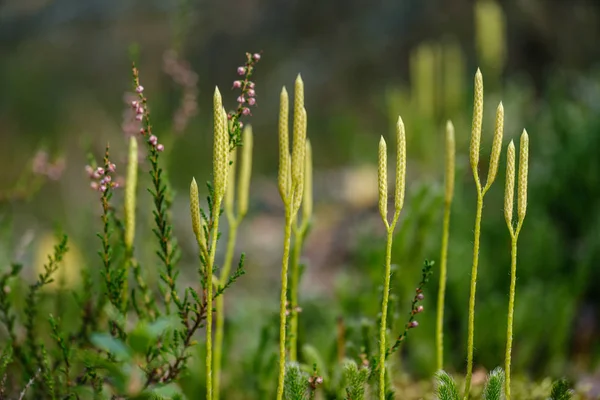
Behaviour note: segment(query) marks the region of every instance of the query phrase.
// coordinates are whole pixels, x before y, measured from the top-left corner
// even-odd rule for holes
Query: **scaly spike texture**
[[[216,197],[222,198],[225,192],[227,177],[227,167],[228,159],[226,150],[228,147],[226,116],[223,122],[223,109],[221,95],[218,88],[215,88],[214,97],[214,135],[213,158],[213,183]]]
[[[194,177],[190,185],[190,209],[192,224],[193,231],[196,238],[198,244],[203,254],[206,254],[206,240],[203,227],[202,220],[199,209],[199,193],[197,184]]]
[[[513,219],[514,194],[515,176],[515,148],[514,143],[511,139],[507,152],[506,182],[505,186],[504,209],[505,220],[511,236],[514,236]]]
[[[505,361],[505,370],[506,374],[505,387],[505,395],[507,400],[511,399],[510,383],[511,381],[511,359],[513,335],[513,325],[515,301],[516,283],[517,249],[518,238],[526,214],[527,196],[528,164],[528,158],[529,142],[527,132],[524,130],[521,136],[520,147],[517,208],[518,220],[516,229],[513,228],[512,221],[512,210],[514,198],[515,152],[513,141],[509,146],[509,156],[507,160],[507,191],[505,197],[505,216],[509,225],[509,230],[511,238],[511,263],[509,301],[507,323],[507,339]],[[510,215],[506,215],[506,207],[508,202],[510,202]],[[508,219],[510,217],[510,225]]]
[[[475,76],[475,88],[473,112],[472,130],[471,134],[470,151],[470,162],[475,178],[475,180],[479,182],[478,173],[478,169],[481,136],[483,113],[483,81],[481,71],[478,69]]]
[[[285,87],[283,87],[280,97],[279,124],[279,161],[278,184],[280,195],[285,205],[289,200],[290,192],[289,188],[290,184],[288,181],[290,177],[291,158],[289,154],[289,103],[288,94]]]
[[[387,151],[385,139],[381,136],[379,144],[378,159],[378,189],[379,199],[378,204],[381,217],[387,229],[389,227],[389,223],[387,219],[387,206],[388,202],[387,195],[388,190],[387,175]]]
[[[444,213],[443,220],[443,225],[442,240],[440,260],[440,276],[437,309],[436,336],[437,362],[437,370],[443,369],[443,331],[444,311],[445,295],[447,275],[447,260],[449,236],[450,215],[454,189],[455,171],[455,148],[454,127],[451,121],[446,123],[445,174]]]
[[[396,172],[395,199],[395,212],[398,213],[402,210],[404,202],[405,183],[406,167],[406,139],[404,123],[401,117],[398,117],[396,128],[397,138],[397,149]]]
[[[294,99],[293,136],[292,151],[292,189],[295,195],[303,195],[299,188],[303,181],[305,144],[306,132],[306,113],[304,107],[304,87],[302,79],[299,74],[295,82]]]
[[[303,108],[300,112],[301,115],[300,120],[300,134],[298,138],[301,142],[302,149],[299,160],[296,162],[301,163],[300,168],[295,168],[300,170],[297,183],[293,190],[293,205],[292,212],[293,216],[296,216],[300,209],[301,204],[302,204],[304,188],[305,161],[307,118],[306,110]],[[294,155],[292,152],[292,168],[294,169],[295,161],[294,160]],[[292,182],[294,183],[294,178],[292,175]],[[294,175],[294,170],[291,171]]]
[[[246,216],[248,210],[250,182],[251,178],[252,168],[253,138],[253,133],[251,125],[246,125],[243,132],[243,143],[240,168],[239,173],[237,205],[238,211],[238,220]]]
[[[486,184],[484,188],[485,193],[491,186],[494,181],[497,174],[502,144],[503,135],[504,115],[504,111],[502,102],[500,102],[498,106],[496,115],[494,136],[493,141],[489,167],[487,179]]]
[[[436,384],[435,386],[436,398],[439,400],[458,400],[460,399],[458,390],[455,382],[453,378],[444,371],[440,369],[435,375]]]
[[[518,200],[517,209],[519,226],[522,224],[526,214],[527,202],[527,192],[528,170],[529,139],[527,131],[525,129],[521,135],[520,144],[518,188]]]

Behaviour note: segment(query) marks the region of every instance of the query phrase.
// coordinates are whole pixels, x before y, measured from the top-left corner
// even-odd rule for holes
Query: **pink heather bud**
[[[243,103],[245,102],[245,98],[243,96],[239,96],[237,99],[238,104],[239,103]]]
[[[137,121],[142,121],[143,117],[143,115],[141,114],[137,114],[135,118]]]
[[[120,186],[119,183],[115,182],[113,183],[111,183],[112,188],[118,188]]]
[[[90,183],[90,187],[94,190],[98,190],[99,186],[99,185],[96,181]]]
[[[255,83],[251,81],[249,81],[247,85],[248,88],[250,89],[254,89],[255,87]]]
[[[244,126],[243,122],[240,121],[239,123],[239,127],[242,128]]]
[[[137,114],[143,114],[144,112],[144,108],[140,106],[140,107],[137,108],[136,111]]]
[[[106,193],[107,187],[105,185],[101,185],[99,188],[100,191],[104,193],[105,191]]]
[[[98,167],[96,171],[96,173],[100,175],[104,175],[105,173],[105,172],[104,168],[100,167]]]
[[[101,175],[96,171],[94,171],[91,176],[91,178],[95,179],[97,179],[95,180],[100,179]]]
[[[142,93],[144,91],[144,87],[140,85],[138,87],[137,85],[136,92],[138,93]]]
[[[250,109],[246,107],[245,106],[242,110],[242,114],[245,115],[249,115],[250,113]]]
[[[155,146],[156,146],[157,142],[157,137],[155,135],[151,135],[148,140],[148,142]]]
[[[323,378],[320,376],[318,376],[315,381],[316,384],[319,385],[323,383]]]
[[[94,172],[93,168],[89,165],[86,165],[85,168],[86,173],[91,176]]]
[[[411,321],[408,327],[411,328],[415,328],[419,326],[417,325],[419,325],[417,321]]]
[[[160,152],[164,151],[164,146],[162,144],[158,144],[156,147],[157,151]]]
[[[254,106],[256,103],[256,99],[253,97],[252,97],[248,99],[248,103],[250,106]]]
[[[255,91],[253,89],[249,89],[247,92],[248,96],[250,97],[254,97],[255,95]]]
[[[136,102],[135,100],[131,102],[131,106],[134,108],[137,108],[139,104],[137,100]]]
[[[261,55],[257,53],[256,52],[253,56],[253,58],[255,61],[259,61],[261,57]]]
[[[109,167],[108,168],[110,172],[115,172],[116,168],[116,165],[113,163],[109,163]]]
[[[421,305],[420,305],[415,309],[415,313],[420,313],[424,311],[424,307]]]
[[[243,76],[246,72],[246,68],[242,66],[241,66],[237,68],[237,72],[239,76],[240,75]]]
[[[143,135],[145,134],[145,128],[140,128],[140,134]]]
[[[233,87],[236,88],[241,88],[241,83],[242,85],[241,81],[237,80],[233,82]]]
[[[422,293],[418,293],[420,294],[416,294],[418,295],[416,296],[418,300],[422,300],[424,299],[424,295]]]

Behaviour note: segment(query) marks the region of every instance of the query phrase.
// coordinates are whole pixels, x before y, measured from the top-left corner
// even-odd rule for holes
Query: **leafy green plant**
[[[504,393],[504,389],[503,391],[505,376],[504,371],[499,367],[488,374],[488,375],[483,391],[482,400],[502,400]]]
[[[553,383],[549,400],[568,400],[572,399],[574,393],[569,384],[567,380],[563,378],[558,380]]]

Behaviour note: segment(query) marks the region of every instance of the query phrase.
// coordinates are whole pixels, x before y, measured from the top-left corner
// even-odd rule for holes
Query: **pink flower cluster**
[[[64,171],[66,164],[64,159],[59,159],[53,162],[50,162],[48,152],[41,150],[36,153],[36,154],[32,162],[32,172],[37,175],[45,176],[52,180],[58,180],[61,176]]]
[[[180,133],[184,131],[190,120],[197,112],[197,96],[198,92],[197,87],[198,78],[197,74],[193,72],[189,63],[179,58],[175,51],[169,50],[164,54],[163,61],[163,70],[172,78],[174,82],[181,86],[183,90],[183,94],[180,105],[175,113],[173,121],[173,128],[175,133]]]
[[[109,163],[107,168],[99,167],[95,169],[88,164],[85,168],[88,175],[91,180],[90,187],[94,190],[99,191],[103,193],[109,188],[117,188],[120,186],[119,183],[113,181],[111,174],[115,172],[116,168],[114,163]]]
[[[147,111],[144,107],[144,101],[132,100],[131,105],[132,109],[134,110],[136,115],[135,118],[138,121],[142,121],[147,114]],[[159,143],[158,144],[158,139],[154,134],[150,134],[148,141],[151,145],[156,151],[160,152],[164,151],[164,145]],[[147,128],[141,127],[139,133],[143,136],[150,133]],[[136,88],[136,92],[141,96],[144,90],[143,86],[139,85]]]
[[[252,73],[257,62],[261,59],[261,55],[259,53],[251,54],[246,52],[247,61],[244,65],[237,68],[237,74],[245,78],[241,80],[235,80],[233,83],[233,89],[241,89],[242,93],[237,98],[238,108],[236,112],[232,112],[228,114],[228,118],[231,119],[236,117],[252,115],[249,106],[256,106],[256,100],[255,83],[250,80]],[[243,123],[239,122],[240,127],[242,127]]]

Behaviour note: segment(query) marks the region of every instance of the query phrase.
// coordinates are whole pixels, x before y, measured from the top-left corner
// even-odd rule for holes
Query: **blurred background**
[[[212,92],[218,84],[228,108],[234,109],[237,93],[230,89],[247,52],[263,52],[255,74],[257,104],[250,119],[255,135],[251,209],[241,228],[238,252],[246,252],[248,272],[228,293],[227,343],[231,365],[224,380],[243,379],[246,387],[262,384],[246,372],[267,369],[276,351],[276,321],[282,240],[283,209],[276,186],[278,101],[282,85],[291,91],[298,72],[305,81],[308,134],[313,144],[315,176],[315,220],[302,258],[308,267],[302,283],[300,344],[313,343],[327,359],[336,359],[335,341],[340,322],[347,328],[349,356],[362,351],[352,343],[378,314],[385,241],[377,209],[376,164],[379,135],[393,141],[395,120],[402,114],[407,130],[407,198],[395,241],[393,260],[399,267],[392,283],[394,328],[402,329],[424,259],[438,260],[440,250],[445,120],[452,119],[456,128],[457,152],[456,192],[452,210],[446,316],[446,369],[463,372],[476,191],[468,161],[473,78],[478,66],[483,73],[485,93],[481,166],[487,171],[496,105],[502,100],[505,108],[505,134],[499,177],[487,196],[483,217],[475,336],[475,365],[489,370],[503,363],[509,278],[509,237],[502,211],[506,145],[526,128],[530,136],[529,211],[520,237],[513,359],[515,373],[534,378],[566,374],[583,382],[597,370],[600,351],[600,161],[600,3],[593,0],[468,0],[341,1],[303,2],[295,0],[1,0],[0,7],[0,201],[3,221],[11,221],[0,253],[4,267],[9,260],[24,261],[32,278],[51,249],[53,230],[58,226],[70,234],[72,251],[63,268],[69,285],[77,286],[81,267],[99,268],[97,255],[100,205],[84,171],[88,151],[99,157],[108,141],[118,169],[124,172],[127,136],[137,131],[129,106],[132,58],[137,59],[157,134],[166,147],[163,162],[176,195],[173,210],[175,231],[183,250],[182,281],[195,280],[195,242],[190,228],[187,189],[193,175],[200,181],[210,180],[212,145]],[[426,292],[425,311],[398,357],[403,370],[419,378],[430,377],[435,367],[434,334],[438,263]],[[140,189],[137,255],[149,272],[159,265],[152,244],[150,196]],[[141,184],[145,184],[147,164],[142,164]]]

